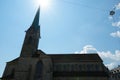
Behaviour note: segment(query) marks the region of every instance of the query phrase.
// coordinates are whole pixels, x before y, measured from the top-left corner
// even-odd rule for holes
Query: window
[[[15,69],[13,69],[11,73],[11,77],[14,78],[15,73]]]
[[[62,65],[64,66],[63,70],[66,71],[68,71],[67,64]]]
[[[35,80],[41,80],[42,78],[43,66],[42,61],[39,61],[36,65],[36,69],[35,76]]]
[[[99,65],[97,63],[95,66],[96,71],[99,71]]]
[[[83,66],[79,65],[79,71],[82,70],[82,67]]]
[[[74,67],[75,68],[73,63],[72,65],[71,63],[71,71],[74,71]]]
[[[90,71],[91,65],[89,64],[87,64],[87,71]]]

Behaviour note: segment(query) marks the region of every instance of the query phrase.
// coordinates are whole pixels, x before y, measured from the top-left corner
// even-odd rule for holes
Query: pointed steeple
[[[40,5],[35,16],[33,22],[31,26],[32,27],[38,28],[39,24],[39,20],[40,10]]]
[[[28,29],[26,32],[26,33],[23,45],[21,52],[21,55],[19,56],[24,57],[28,57],[34,55],[38,48],[39,41],[40,35],[40,31],[39,20],[40,10],[40,6],[37,11],[34,19],[32,24]]]

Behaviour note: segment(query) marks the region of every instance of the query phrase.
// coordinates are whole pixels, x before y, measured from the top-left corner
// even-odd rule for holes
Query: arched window
[[[35,80],[41,80],[42,78],[43,69],[43,65],[42,61],[39,61],[36,65],[36,69],[35,76]]]

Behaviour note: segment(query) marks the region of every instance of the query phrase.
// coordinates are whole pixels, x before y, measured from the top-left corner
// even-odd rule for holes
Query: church
[[[40,29],[39,22],[40,10],[40,6],[37,11],[31,26],[30,26],[26,32],[25,38],[23,44],[20,55],[19,57],[11,61],[7,62],[3,75],[1,78],[3,80],[108,80],[109,78],[109,71],[104,65],[102,60],[97,53],[89,54],[56,54],[47,54],[43,51],[39,49],[38,48],[39,41],[40,37]]]

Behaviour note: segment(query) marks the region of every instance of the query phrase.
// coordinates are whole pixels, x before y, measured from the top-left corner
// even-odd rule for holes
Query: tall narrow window
[[[11,78],[14,78],[15,73],[15,69],[13,69],[11,73]]]
[[[42,80],[43,67],[42,61],[39,61],[36,65],[36,69],[35,76],[35,80]]]

